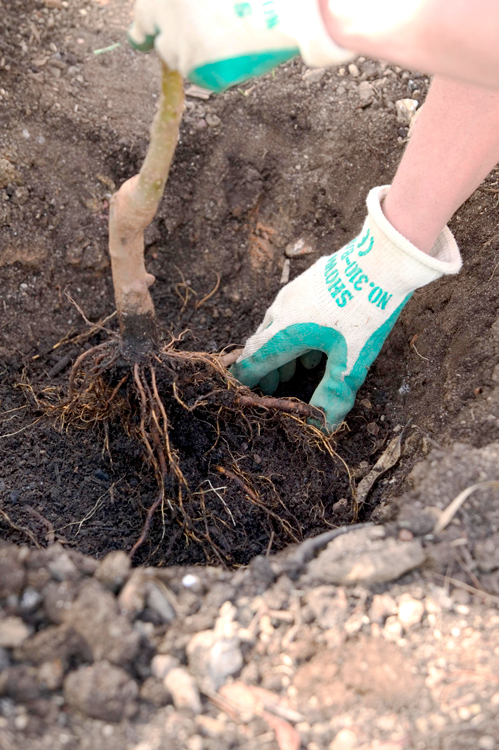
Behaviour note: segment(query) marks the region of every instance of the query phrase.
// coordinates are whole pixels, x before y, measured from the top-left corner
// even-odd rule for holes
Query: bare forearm
[[[344,47],[369,56],[380,57],[405,66],[460,79],[481,85],[499,88],[499,3],[495,0],[319,0],[327,27],[334,41]]]
[[[462,203],[469,197],[499,160],[499,92],[485,89],[437,76],[433,82],[425,104],[383,206],[384,213],[395,228],[421,250],[429,253],[442,229]]]

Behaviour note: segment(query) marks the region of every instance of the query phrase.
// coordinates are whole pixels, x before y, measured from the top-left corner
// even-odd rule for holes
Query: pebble
[[[222,121],[221,120],[217,115],[213,113],[210,113],[206,115],[206,121],[209,127],[216,127],[220,126]]]
[[[188,740],[186,744],[187,750],[203,750],[204,745],[204,741],[200,735],[192,735]]]
[[[136,700],[139,693],[137,683],[122,669],[103,661],[89,666],[83,666],[69,674],[64,681],[64,696],[67,703],[91,718],[109,722],[118,722],[125,718],[131,718],[136,714],[138,707]]]
[[[29,637],[31,632],[29,627],[25,624],[21,618],[17,617],[8,617],[0,621],[0,647],[7,648],[16,648],[22,645],[27,638]]]
[[[316,68],[314,69],[309,69],[302,75],[302,80],[308,83],[317,83],[322,80],[326,72],[326,68]]]
[[[383,627],[382,634],[384,638],[390,641],[398,641],[402,636],[403,632],[403,628],[401,623],[396,616],[391,616],[387,618],[384,628]]]
[[[362,81],[359,85],[358,90],[358,94],[361,102],[365,105],[371,102],[374,98],[375,90],[372,84],[366,81]]]
[[[284,253],[287,258],[295,258],[304,256],[312,254],[314,250],[310,245],[306,243],[304,239],[300,239],[296,241],[287,245],[285,249]]]
[[[406,98],[406,99],[397,100],[395,104],[397,115],[397,121],[402,125],[409,127],[419,105],[418,100]]]
[[[396,600],[388,594],[380,594],[378,595],[374,595],[372,603],[369,612],[369,617],[371,621],[382,625],[386,617],[396,615],[398,610]]]
[[[53,579],[60,582],[65,581],[73,580],[79,577],[78,570],[67,553],[64,552],[48,563],[48,568]]]
[[[212,690],[219,690],[225,683],[227,677],[237,674],[243,666],[243,659],[240,647],[240,640],[236,637],[222,637],[212,630],[198,632],[192,637],[187,646],[187,653],[191,670]]]
[[[484,735],[479,738],[477,745],[478,745],[479,750],[494,750],[497,745],[496,741],[494,737],[489,735]]]
[[[123,551],[114,551],[106,555],[106,556],[100,563],[96,573],[97,580],[114,592],[122,588],[130,573],[131,564],[129,556]]]
[[[147,600],[147,606],[156,613],[164,624],[170,624],[176,617],[175,611],[160,587],[153,582],[149,582],[148,587]]]
[[[21,598],[20,603],[20,607],[23,612],[28,613],[34,611],[38,607],[41,602],[43,598],[41,594],[33,588],[27,587],[24,591]]]
[[[63,684],[64,672],[64,668],[61,659],[55,659],[49,662],[45,662],[38,668],[38,678],[41,683],[46,686],[47,689],[52,691],[59,690]]]
[[[151,662],[151,672],[153,676],[159,679],[164,679],[171,670],[180,666],[180,663],[178,659],[168,654],[159,654],[154,656]]]
[[[352,63],[348,65],[348,71],[351,77],[356,78],[360,76],[360,72],[358,66],[354,63]]]
[[[353,750],[357,747],[358,743],[357,736],[355,732],[350,729],[347,728],[340,730],[336,736],[332,741],[329,746],[329,750]]]
[[[10,660],[9,655],[5,648],[4,647],[0,647],[0,673],[8,667],[10,666]]]
[[[423,603],[415,599],[408,594],[403,594],[400,598],[399,604],[398,617],[401,624],[406,630],[421,622],[425,611],[425,607]]]
[[[171,693],[175,707],[179,710],[184,709],[190,710],[196,714],[201,713],[202,707],[199,692],[195,681],[191,674],[184,667],[178,667],[169,671],[164,680],[164,684],[167,690]]]
[[[377,526],[355,530],[343,535],[329,543],[324,551],[308,564],[308,573],[319,581],[340,584],[349,584],[362,583],[366,585],[395,580],[407,572],[422,565],[425,560],[425,553],[419,540],[408,542],[401,542],[394,538],[385,538],[386,531],[381,527]]]
[[[453,608],[453,602],[450,596],[448,595],[446,590],[441,587],[433,586],[430,590],[429,596],[427,596],[425,602],[426,612],[436,614],[442,611],[451,611]]]

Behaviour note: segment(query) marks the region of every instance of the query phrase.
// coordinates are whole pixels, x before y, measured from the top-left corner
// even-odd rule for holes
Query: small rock
[[[0,647],[0,673],[4,670],[9,666],[10,666],[10,660],[9,655],[7,651],[4,647]]]
[[[206,121],[209,127],[217,127],[221,125],[221,119],[217,115],[213,113],[210,113],[206,115]]]
[[[179,710],[184,709],[190,710],[196,714],[201,713],[202,709],[200,695],[195,681],[191,674],[183,667],[179,667],[169,671],[164,680],[164,685],[172,696],[175,707]]]
[[[353,584],[358,583],[369,584],[395,580],[407,572],[422,565],[425,560],[425,554],[420,541],[402,542],[394,538],[385,538],[386,533],[383,527],[373,526],[349,532],[330,542],[322,553],[308,564],[308,574],[318,580],[340,584]]]
[[[354,63],[352,63],[348,65],[348,71],[351,77],[356,78],[360,76],[360,72],[358,66]]]
[[[491,572],[499,568],[499,534],[497,533],[484,540],[476,542],[474,550],[474,555],[479,567],[482,572],[487,573]]]
[[[394,598],[388,594],[382,594],[380,595],[374,595],[371,607],[370,606],[369,615],[370,621],[379,624],[383,624],[385,620],[388,616],[396,615],[398,610],[396,602]]]
[[[172,696],[165,686],[163,680],[152,677],[148,677],[140,688],[140,696],[142,700],[146,701],[159,708],[168,705],[172,700]]]
[[[22,563],[20,559],[19,549],[12,545],[0,546],[0,598],[6,598],[10,595],[18,595],[22,590],[25,582],[26,574]],[[0,158],[0,171],[1,169],[1,160]]]
[[[77,568],[67,553],[64,552],[48,563],[48,568],[53,579],[59,582],[72,580],[76,580],[79,576]]]
[[[70,608],[77,594],[77,590],[72,582],[65,582],[57,584],[51,580],[45,588],[43,605],[45,613],[51,622],[55,624],[62,624],[65,616],[67,612]]]
[[[418,100],[406,98],[396,101],[395,105],[397,114],[397,121],[404,126],[410,126],[419,105]]]
[[[197,594],[202,594],[204,590],[203,584],[202,583],[198,576],[191,574],[186,574],[182,579],[182,585]]]
[[[58,658],[51,661],[43,663],[38,670],[38,679],[42,686],[45,685],[46,688],[51,691],[59,690],[63,683],[65,670],[61,659]]]
[[[405,542],[411,541],[415,538],[414,537],[413,533],[408,529],[400,529],[398,536],[399,540]]]
[[[9,667],[2,675],[5,684],[4,693],[15,702],[20,703],[25,703],[37,700],[41,697],[41,688],[38,679],[37,670],[33,667],[25,665]]]
[[[243,665],[243,660],[240,648],[239,637],[221,637],[213,630],[198,632],[192,637],[187,646],[187,653],[191,671],[199,677],[207,687],[213,690],[219,690],[225,683],[228,676],[234,675],[240,671]]]
[[[488,735],[484,735],[479,738],[477,746],[478,746],[479,750],[494,750],[497,746],[496,739],[492,736]]]
[[[140,634],[133,629],[132,625],[127,617],[119,613],[117,601],[113,595],[94,580],[90,580],[82,586],[78,596],[64,616],[66,624],[71,625],[86,641],[91,649],[95,662],[105,658],[114,664],[123,665],[133,660],[139,650]]]
[[[423,603],[415,599],[406,593],[400,597],[398,616],[399,621],[406,630],[421,622],[424,614],[425,608]]]
[[[40,665],[44,662],[51,662],[57,659],[61,659],[66,662],[73,656],[90,657],[88,645],[83,639],[71,626],[65,625],[50,626],[41,630],[25,641],[15,655],[19,659],[24,659],[36,665]]]
[[[365,106],[374,100],[375,90],[372,84],[366,81],[362,81],[359,85],[357,91],[362,104]]]
[[[331,586],[319,586],[313,588],[307,595],[306,602],[320,627],[325,630],[329,630],[340,627],[346,619],[348,608],[348,603],[344,589],[337,589]]]
[[[357,612],[350,616],[346,621],[344,625],[345,631],[349,637],[351,637],[359,632],[362,628],[365,623],[365,615],[361,612]]]
[[[453,601],[444,588],[437,586],[432,586],[429,591],[429,595],[425,599],[426,612],[434,614],[441,612],[442,610],[447,611],[451,611],[453,607]]]
[[[146,602],[148,607],[156,613],[164,624],[170,624],[175,618],[175,611],[163,592],[160,587],[151,581],[152,582],[148,582],[148,590]]]
[[[352,730],[346,728],[339,731],[329,746],[329,750],[354,750],[358,745],[358,741],[356,733]]]
[[[8,617],[0,621],[0,647],[9,648],[16,648],[22,645],[31,634],[30,628],[25,624],[21,618],[17,617]]]
[[[134,571],[130,578],[119,594],[118,600],[120,608],[126,612],[130,617],[136,617],[144,610],[145,606],[146,593],[145,586],[144,575],[142,570],[139,569]]]
[[[368,77],[375,77],[378,72],[378,68],[377,64],[373,61],[368,60],[362,64],[361,68],[363,73]]]
[[[105,721],[118,722],[125,718],[131,718],[136,714],[138,706],[136,700],[139,692],[136,682],[122,669],[103,661],[90,666],[84,666],[69,674],[64,681],[64,696],[66,701],[70,706],[79,710],[88,717]]]
[[[301,79],[308,83],[317,83],[322,80],[326,72],[326,68],[314,68],[312,69],[308,69],[303,75]]]
[[[20,602],[20,608],[22,612],[27,614],[35,611],[38,607],[43,599],[42,595],[38,591],[31,587],[27,587],[23,592]]]
[[[287,258],[295,258],[304,256],[312,254],[315,250],[302,239],[296,241],[287,245],[284,252]]]
[[[186,746],[186,750],[203,750],[204,746],[204,741],[200,735],[192,735],[187,741]]]
[[[402,625],[396,616],[391,616],[387,618],[387,619],[384,627],[382,631],[382,635],[389,641],[398,641],[402,637],[403,631]]]
[[[100,563],[95,576],[102,584],[114,592],[120,590],[127,580],[130,573],[131,564],[129,556],[123,551],[114,551],[106,555],[106,556]]]
[[[151,660],[151,672],[153,676],[159,679],[164,679],[169,671],[180,666],[180,663],[178,659],[168,654],[158,654]]]
[[[205,715],[201,715],[196,717],[196,722],[203,734],[210,737],[219,737],[226,733],[227,729],[226,723],[220,719],[216,719]]]

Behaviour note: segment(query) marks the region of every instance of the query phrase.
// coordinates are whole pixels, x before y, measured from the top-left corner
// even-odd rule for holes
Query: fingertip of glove
[[[279,384],[280,379],[278,370],[275,370],[268,373],[265,376],[261,378],[258,384],[264,395],[272,395],[276,390]]]
[[[158,32],[151,34],[147,34],[145,35],[140,33],[135,23],[133,23],[129,28],[127,34],[127,39],[132,48],[140,52],[149,52],[153,50]]]

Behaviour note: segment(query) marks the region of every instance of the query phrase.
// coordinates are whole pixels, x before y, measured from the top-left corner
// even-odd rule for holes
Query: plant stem
[[[143,350],[151,347],[155,337],[155,310],[148,288],[155,279],[146,272],[144,258],[144,231],[154,217],[165,187],[178,138],[179,128],[184,105],[182,77],[162,63],[162,80],[159,106],[152,125],[150,142],[146,156],[139,174],[125,182],[111,200],[109,222],[109,247],[116,304],[122,335],[126,343],[133,349]]]

